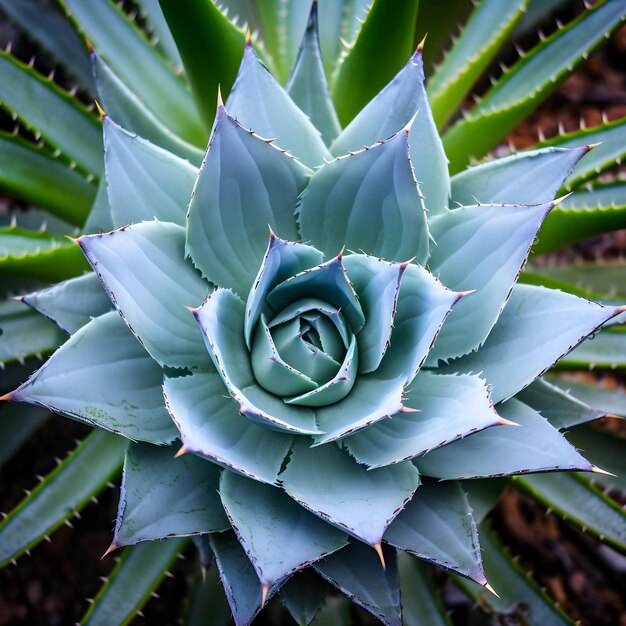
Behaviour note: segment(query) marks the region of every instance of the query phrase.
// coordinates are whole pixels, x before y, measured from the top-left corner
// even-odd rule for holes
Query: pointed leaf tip
[[[501,417],[499,421],[499,425],[514,426],[520,426],[520,424],[516,422]]]
[[[570,196],[575,192],[570,192],[570,193],[555,199],[550,204],[550,210],[555,207],[559,205],[562,201]]]
[[[418,45],[416,51],[418,52],[416,53],[422,54],[428,34],[428,32],[426,32],[424,36]]]
[[[0,401],[9,401],[13,400],[13,393],[15,392],[9,392],[0,397]]]
[[[600,141],[598,142],[589,144],[584,147],[589,151],[593,150],[594,148],[598,147],[604,143],[605,142]]]
[[[119,548],[118,547],[113,541],[102,556],[101,560]]]
[[[84,39],[87,50],[89,54],[93,54],[94,52],[94,50],[91,41],[90,42],[89,38],[85,37]]]
[[[94,100],[96,108],[101,119],[102,120],[106,119],[106,114],[104,110],[97,99]]]
[[[418,109],[406,124],[404,128],[402,129],[407,135],[410,131],[419,113],[419,109]]]
[[[485,589],[494,595],[499,599],[500,599],[500,596],[498,594],[489,583],[485,583],[484,586]]]
[[[269,584],[264,584],[262,588],[262,592],[261,609],[263,609],[266,603],[269,592],[270,586]]]
[[[217,110],[224,109],[224,104],[221,92],[221,86],[218,82],[217,99]]]
[[[374,545],[373,546],[373,547],[377,554],[381,562],[382,567],[385,572],[386,570],[386,565],[384,556],[381,544],[379,543]]]
[[[251,37],[251,29],[249,25],[246,30],[245,43],[246,46],[251,46],[252,42]]]
[[[178,458],[189,452],[189,450],[183,445],[174,456],[174,458]]]
[[[595,473],[612,477],[617,477],[617,475],[596,466],[592,466],[591,471],[591,472]]]

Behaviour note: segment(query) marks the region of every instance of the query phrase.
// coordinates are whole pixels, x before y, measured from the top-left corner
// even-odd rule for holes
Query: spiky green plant
[[[111,3],[63,2],[92,43],[95,82],[104,110],[104,180],[85,230],[78,242],[95,271],[20,298],[72,335],[30,379],[4,397],[39,405],[131,440],[96,431],[0,525],[4,563],[19,555],[81,506],[115,473],[126,450],[122,493],[112,548],[143,544],[126,553],[84,619],[84,623],[126,623],[164,574],[188,535],[196,535],[204,564],[214,556],[237,624],[249,624],[269,596],[277,593],[298,624],[312,621],[329,590],[324,578],[387,624],[401,623],[400,586],[406,623],[446,623],[421,571],[405,552],[461,575],[459,584],[497,614],[524,602],[529,622],[569,620],[508,558],[487,527],[476,528],[502,487],[494,477],[513,476],[513,484],[623,550],[624,513],[585,479],[573,474],[525,475],[531,471],[619,469],[608,453],[620,444],[602,432],[575,429],[576,444],[603,441],[592,464],[558,432],[623,408],[622,395],[604,392],[597,412],[575,396],[591,400],[594,390],[576,384],[574,396],[541,376],[558,361],[582,365],[601,339],[623,359],[614,329],[570,352],[596,329],[620,321],[621,308],[607,298],[604,306],[542,286],[515,284],[539,229],[541,251],[624,225],[622,205],[603,211],[605,201],[623,196],[622,185],[577,192],[559,203],[552,199],[563,185],[576,188],[613,163],[623,150],[621,122],[551,141],[552,145],[477,165],[449,178],[446,153],[454,173],[483,155],[624,19],[623,1],[600,2],[521,59],[466,116],[438,135],[519,20],[527,3],[482,2],[430,83],[430,103],[426,96],[421,45],[395,77],[385,76],[412,47],[416,2],[374,3],[361,28],[346,16],[367,3],[320,3],[322,56],[319,46],[316,5],[235,3],[261,29],[259,50],[278,78],[287,82],[286,91],[268,72],[249,41],[209,2],[160,1],[181,55],[167,38],[167,27],[155,3],[141,4],[165,38],[158,53]],[[79,225],[88,211],[100,175],[98,121],[34,71],[3,55],[2,103],[44,139],[38,151],[19,137],[2,136],[7,148],[2,177],[7,188]],[[51,282],[83,270],[79,247],[50,235],[12,228],[3,233],[11,253],[2,258],[3,272]],[[5,345],[23,357],[58,346],[62,334],[44,319],[6,303],[3,330],[20,330]],[[205,142],[218,86],[233,83],[225,107],[219,101],[206,156],[196,146]],[[524,280],[538,282],[553,271],[538,267]],[[182,62],[191,91],[170,69]],[[5,7],[33,25],[36,18],[7,3]],[[339,33],[355,44],[339,55]],[[380,51],[382,32],[398,44]],[[482,590],[489,578],[503,600]],[[588,154],[600,134],[609,140]]]

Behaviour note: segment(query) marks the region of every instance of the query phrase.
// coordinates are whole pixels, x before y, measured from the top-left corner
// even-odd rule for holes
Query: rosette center
[[[313,298],[305,298],[290,305],[269,319],[267,311],[259,320],[251,350],[252,369],[258,383],[268,391],[283,398],[286,403],[308,406],[323,406],[339,401],[348,394],[353,385],[358,366],[356,339],[339,308],[321,300]]]

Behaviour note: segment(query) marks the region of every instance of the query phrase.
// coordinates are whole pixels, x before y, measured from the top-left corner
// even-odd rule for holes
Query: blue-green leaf
[[[95,319],[80,329],[26,382],[10,394],[11,399],[41,406],[69,417],[132,439],[157,443],[171,442],[176,437],[176,431],[164,407],[161,391],[162,371],[131,334],[116,312],[111,312]]]
[[[184,226],[186,211],[198,173],[197,168],[184,159],[177,156],[122,128],[107,117],[103,121],[104,132],[105,172],[109,202],[113,221],[115,227],[156,219]]]
[[[321,53],[318,26],[318,2],[312,2],[311,11],[295,65],[291,72],[286,88],[287,92],[296,104],[309,118],[313,124],[320,132],[323,139],[327,146],[336,138],[341,129],[329,92]]]
[[[145,348],[158,363],[172,367],[208,366],[209,360],[193,317],[184,306],[196,306],[205,299],[210,287],[184,258],[184,229],[176,225],[154,221],[137,224],[102,235],[84,236],[77,240],[123,318]]]
[[[294,575],[281,589],[280,594],[281,601],[299,626],[308,626],[313,620],[323,606],[325,598],[331,588],[325,580],[314,572],[310,567]]]
[[[251,348],[251,338],[259,320],[263,309],[266,305],[266,298],[273,288],[287,279],[306,270],[321,264],[323,260],[323,254],[311,246],[298,243],[287,242],[281,239],[271,232],[266,253],[256,278],[247,298],[244,331],[247,348]]]
[[[167,406],[180,432],[185,450],[207,458],[211,461],[262,482],[276,483],[279,471],[292,443],[292,436],[256,425],[241,415],[237,403],[227,395],[225,385],[216,372],[197,372],[190,376],[180,377],[165,377],[164,390]]]
[[[407,265],[385,262],[372,256],[353,254],[345,258],[344,263],[350,280],[357,294],[365,316],[365,324],[357,336],[359,348],[359,372],[371,372],[378,368],[390,341],[402,278]]]
[[[298,219],[303,237],[329,256],[333,255],[345,245],[349,250],[360,251],[391,261],[402,261],[415,257],[419,263],[424,263],[428,256],[428,228],[425,208],[413,172],[408,150],[408,131],[402,130],[391,138],[368,149],[335,160],[322,166],[316,173],[301,197],[298,209]]]
[[[218,110],[213,135],[200,172],[189,207],[186,250],[203,275],[219,286],[233,289],[244,298],[248,294],[266,252],[268,225],[282,237],[294,241],[298,239],[294,210],[298,196],[307,183],[307,170],[295,160],[284,154],[274,146],[246,130],[220,106]],[[222,224],[219,229],[214,228],[216,223]]]
[[[175,536],[186,536],[226,530],[230,528],[217,492],[220,472],[216,466],[193,456],[174,457],[172,448],[168,446],[161,447],[145,444],[131,444],[126,452],[122,485],[113,545],[118,547]]]
[[[474,205],[477,200],[482,203],[537,204],[551,201],[578,161],[590,151],[589,146],[578,147],[580,143],[568,148],[557,148],[551,147],[517,153],[501,158],[492,160],[467,169],[453,176],[451,180],[451,204],[458,203],[462,205]]]
[[[563,366],[584,367],[595,366],[611,368],[622,367],[626,366],[626,333],[621,331],[616,331],[606,330],[594,336],[574,349],[561,360]]]
[[[62,329],[71,334],[89,322],[92,318],[97,317],[111,310],[111,302],[103,288],[101,283],[95,273],[91,272],[82,276],[65,281],[39,291],[24,295],[20,299],[26,304],[54,322]]]
[[[244,321],[244,303],[229,290],[218,289],[209,296],[202,306],[193,311],[201,330],[206,346],[212,360],[228,391],[240,403],[240,412],[253,422],[281,431],[314,434],[319,432],[315,422],[314,413],[306,408],[286,405],[281,399],[265,391],[255,381],[243,335]]]
[[[263,589],[256,572],[244,549],[233,532],[210,534],[210,544],[215,556],[220,576],[231,612],[236,626],[248,626],[253,620],[261,609]],[[268,599],[276,592],[276,585],[268,591]]]
[[[263,138],[274,139],[277,146],[289,152],[307,166],[312,167],[320,165],[331,156],[322,139],[319,131],[313,125],[309,119],[297,106],[282,86],[278,83],[259,59],[251,44],[247,43],[245,49],[241,65],[235,82],[226,103],[228,111],[244,126]]]
[[[386,566],[385,570],[381,565],[379,558],[371,548],[359,542],[353,542],[341,551],[315,564],[314,568],[353,601],[367,610],[387,626],[401,626],[400,584],[395,550],[383,545],[382,551]]]
[[[523,402],[538,412],[544,417],[557,429],[562,430],[603,417],[607,413],[595,409],[574,397],[564,390],[541,378],[537,380],[520,392],[516,397]]]
[[[426,207],[431,215],[438,215],[447,209],[450,186],[446,156],[430,108],[424,84],[424,75],[421,49],[419,48],[395,77],[376,97],[372,99],[343,131],[331,146],[331,152],[336,156],[364,148],[384,139],[404,128],[414,118],[408,136],[411,163],[423,194]]]
[[[348,453],[331,444],[310,448],[308,443],[298,438],[294,445],[289,463],[281,476],[282,483],[286,492],[299,503],[323,519],[372,546],[380,546],[385,531],[398,513],[412,497],[420,482],[418,472],[412,464],[406,463],[369,471],[365,466],[357,464]]]
[[[52,417],[52,413],[39,408],[26,405],[5,405],[0,407],[0,439],[3,443],[0,449],[0,468],[17,453],[39,428]],[[7,375],[4,370],[3,376]],[[6,389],[4,383],[2,388]]]
[[[477,290],[456,304],[445,324],[428,359],[428,364],[435,365],[440,360],[462,356],[476,349],[484,342],[497,320],[506,302],[519,273],[525,262],[536,234],[543,220],[554,204],[549,203],[541,205],[481,205],[458,208],[439,217],[432,225],[432,232],[437,245],[433,247],[429,264],[432,272],[448,287],[457,291]]]
[[[515,422],[519,427],[506,426],[491,428],[433,451],[415,461],[422,474],[446,480],[453,479],[481,478],[532,472],[574,470],[592,471],[593,466],[581,456],[549,422],[534,410],[516,399],[511,399],[507,403],[498,405],[498,411],[504,417]]]
[[[461,375],[440,375],[422,370],[411,383],[405,403],[414,411],[400,413],[370,426],[347,438],[345,444],[351,454],[360,462],[373,468],[400,462],[427,453],[431,450],[486,428],[500,424],[502,420],[494,409],[486,383],[479,376]]]
[[[476,352],[452,361],[441,368],[446,372],[482,372],[482,376],[491,385],[493,398],[497,402],[508,398],[527,386],[608,320],[621,312],[617,307],[605,307],[590,301],[558,291],[535,286],[518,284],[513,289],[508,303],[481,349]]]
[[[277,582],[346,545],[346,535],[308,512],[292,500],[281,489],[261,484],[228,471],[224,471],[220,481],[220,494],[225,510],[238,537],[249,557],[263,586],[268,590]]]
[[[451,291],[425,269],[415,264],[409,264],[404,273],[398,300],[390,346],[387,349],[380,366],[374,374],[378,378],[390,379],[401,377],[408,383],[413,379],[425,361],[448,315],[464,294]]]
[[[384,541],[395,547],[408,552],[419,558],[444,568],[454,571],[483,585],[487,582],[483,571],[477,527],[472,514],[472,509],[464,491],[459,482],[438,483],[432,480],[425,480],[418,489],[412,499],[387,530],[384,537]]]

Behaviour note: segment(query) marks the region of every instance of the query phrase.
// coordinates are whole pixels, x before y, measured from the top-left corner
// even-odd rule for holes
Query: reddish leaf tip
[[[262,593],[261,608],[265,608],[264,607],[266,603],[267,599],[269,593],[270,585],[266,583],[267,584],[263,584],[262,589]]]
[[[119,546],[117,546],[113,541],[102,556],[101,560],[116,550],[117,550]]]
[[[382,547],[380,543],[376,544],[374,544],[373,547],[377,554],[380,560],[383,570],[386,571],[386,565],[384,555],[382,549]]]
[[[617,477],[617,475],[596,466],[592,466],[591,471],[591,472],[599,474],[613,477]]]
[[[178,458],[189,452],[189,451],[184,444],[174,456],[174,458]]]
[[[417,51],[420,55],[421,54],[424,48],[425,44],[428,34],[428,32],[426,32],[424,36],[420,42],[417,47]]]

